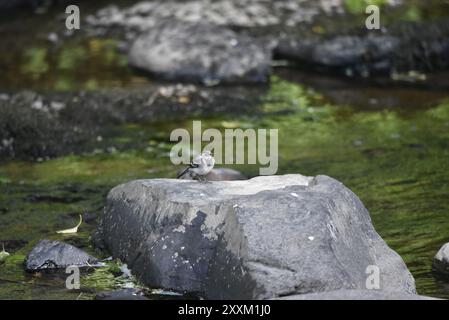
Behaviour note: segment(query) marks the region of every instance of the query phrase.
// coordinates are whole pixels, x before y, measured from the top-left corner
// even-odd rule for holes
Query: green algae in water
[[[40,75],[46,73],[49,69],[49,65],[47,59],[47,48],[28,48],[24,53],[23,57],[24,62],[21,70],[23,74],[30,74],[34,78],[39,78]]]
[[[77,299],[81,292],[74,290],[67,290],[65,287],[65,274],[44,274],[38,273],[34,274],[26,273],[24,269],[25,254],[21,252],[13,254],[0,266],[0,299]],[[86,292],[83,298],[93,298],[92,293]]]
[[[97,268],[91,273],[86,275],[81,278],[81,287],[86,288],[91,288],[97,291],[109,291],[132,287],[133,288],[144,288],[144,286],[138,283],[134,276],[129,277],[122,272],[121,268],[123,265],[120,260],[115,260],[106,263],[104,267]]]
[[[35,40],[26,48],[18,47],[8,52],[1,53],[2,60],[5,64],[0,63],[4,71],[0,80],[0,87],[4,90],[14,90],[26,88],[30,90],[47,91],[95,90],[103,88],[120,88],[128,84],[148,82],[141,77],[134,75],[129,69],[126,56],[117,51],[117,40],[93,38],[81,39],[65,39],[60,46],[53,47],[51,44]]]
[[[135,288],[144,288],[134,278],[123,275],[120,268],[121,262],[117,260],[107,262],[104,267],[96,268],[82,268],[80,275],[80,289],[72,290],[66,289],[66,278],[71,274],[67,274],[62,270],[47,272],[27,273],[22,270],[26,256],[22,254],[16,254],[7,258],[4,263],[0,268],[1,272],[0,277],[0,299],[92,299],[96,293],[105,290],[113,290],[132,287]]]

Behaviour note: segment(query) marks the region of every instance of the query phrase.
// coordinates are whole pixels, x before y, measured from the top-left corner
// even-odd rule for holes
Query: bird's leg
[[[208,180],[206,176],[202,176],[202,182],[205,183],[210,183],[212,182]]]
[[[200,182],[204,183],[209,182],[205,176],[200,175],[196,175],[195,179],[199,181]]]

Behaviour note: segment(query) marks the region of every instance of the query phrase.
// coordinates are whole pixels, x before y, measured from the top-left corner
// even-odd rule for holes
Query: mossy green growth
[[[312,90],[302,85],[293,85],[289,82],[283,80],[276,76],[272,76],[270,82],[271,84],[271,88],[268,93],[264,96],[263,100],[264,102],[261,107],[262,111],[267,112],[276,112],[288,110],[291,111],[298,111],[305,110],[305,108],[309,106],[310,102],[313,98],[319,99],[321,97]]]
[[[40,76],[48,71],[50,67],[47,58],[48,51],[46,48],[42,48],[30,47],[24,52],[23,57],[24,62],[22,66],[21,70],[23,74],[29,74],[33,78],[39,78]]]
[[[345,0],[344,3],[345,8],[350,12],[356,14],[365,13],[367,6],[371,5],[382,6],[388,4],[388,0]]]
[[[143,287],[134,277],[130,277],[124,274],[121,270],[121,268],[123,265],[120,260],[116,259],[117,260],[111,261],[106,263],[104,267],[95,268],[93,272],[83,276],[81,279],[81,286],[84,288],[94,289],[96,291],[102,291],[115,290],[119,289],[132,287],[134,288],[139,287]]]
[[[17,254],[8,255],[7,258],[4,259],[4,263],[3,266],[6,267],[12,267],[10,268],[16,267],[18,266],[23,267],[24,262],[26,257],[24,256],[26,255],[22,254],[19,253]]]

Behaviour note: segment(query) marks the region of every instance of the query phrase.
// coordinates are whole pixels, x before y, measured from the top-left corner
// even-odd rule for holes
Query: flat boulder
[[[271,66],[271,50],[269,46],[228,29],[206,24],[198,24],[176,21],[163,21],[141,35],[133,42],[128,54],[130,65],[170,80],[183,80],[200,82],[206,84],[216,84],[222,82],[265,82],[269,74]]]
[[[292,295],[343,289],[365,289],[372,265],[378,267],[380,289],[393,292],[415,294],[414,280],[400,256],[388,247],[372,226],[369,213],[357,196],[338,181],[326,176],[307,177],[299,174],[276,176],[263,176],[241,181],[202,182],[187,180],[162,179],[138,180],[117,186],[108,194],[106,207],[96,236],[114,256],[126,262],[138,279],[149,286],[183,292],[196,293],[208,299],[267,299]]]
[[[49,240],[42,240],[36,244],[26,258],[25,267],[27,271],[35,271],[56,269],[60,269],[72,266],[85,267],[91,265],[97,265],[99,261],[95,258],[83,251],[71,245],[62,242]]]

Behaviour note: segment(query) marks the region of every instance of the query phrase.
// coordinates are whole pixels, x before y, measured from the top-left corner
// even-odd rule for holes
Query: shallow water
[[[203,119],[203,128],[210,127],[224,129],[230,127],[279,128],[279,174],[300,172],[305,175],[326,174],[339,179],[361,198],[370,212],[376,229],[392,248],[400,254],[413,274],[420,294],[449,298],[448,283],[435,279],[431,272],[431,260],[441,245],[449,241],[449,107],[449,91],[431,83],[421,88],[358,84],[335,78],[314,76],[294,70],[278,69],[271,81],[271,88],[264,98],[261,109],[268,113],[264,116]],[[112,273],[101,275],[101,282],[83,275],[85,287],[81,292],[64,290],[64,278],[59,274],[26,274],[22,265],[25,255],[36,241],[43,238],[64,240],[103,258],[105,253],[96,252],[89,241],[109,189],[120,183],[139,178],[174,177],[177,169],[170,162],[168,156],[171,147],[169,136],[171,130],[180,127],[190,128],[192,119],[155,124],[129,124],[112,128],[104,138],[114,148],[107,152],[99,150],[40,162],[8,161],[0,163],[0,241],[12,255],[4,262],[0,262],[0,299],[91,299],[96,291],[117,286]],[[143,86],[154,81],[134,73],[126,67],[126,58],[115,51],[116,40],[74,38],[61,46],[50,44],[46,38],[54,22],[50,23],[31,33],[25,29],[18,34],[19,43],[27,43],[26,50],[13,42],[12,37],[4,38],[8,48],[0,52],[4,76],[0,78],[0,91],[15,91],[21,89],[53,91],[89,90]],[[76,235],[63,236],[54,232],[76,225],[79,213],[85,213],[85,221]],[[258,175],[258,166],[233,166],[248,176]],[[22,24],[45,20],[45,15],[37,17],[24,14]],[[10,30],[19,30],[17,25],[9,25]],[[2,26],[0,36],[8,31]]]

